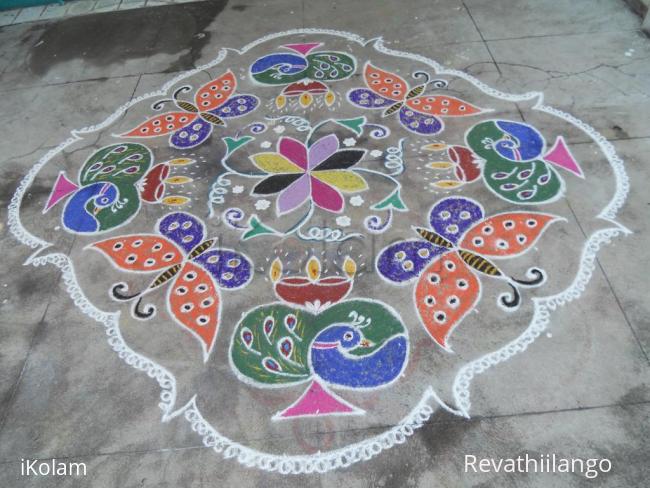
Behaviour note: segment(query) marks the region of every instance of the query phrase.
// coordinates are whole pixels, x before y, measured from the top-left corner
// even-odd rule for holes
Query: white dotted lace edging
[[[46,153],[30,170],[21,181],[9,204],[8,225],[11,232],[21,243],[38,250],[24,263],[38,266],[50,263],[60,268],[67,291],[81,311],[104,325],[110,346],[126,363],[156,379],[161,388],[160,407],[163,412],[163,421],[182,414],[201,438],[205,446],[213,449],[225,458],[234,458],[243,465],[284,474],[321,473],[348,466],[373,457],[385,450],[402,443],[429,419],[434,411],[432,405],[436,403],[452,413],[469,417],[471,382],[475,376],[525,350],[549,325],[551,311],[579,297],[584,290],[592,275],[598,250],[616,236],[629,231],[614,221],[616,214],[624,203],[629,189],[629,182],[622,160],[617,156],[611,143],[594,129],[571,115],[543,104],[543,95],[540,91],[515,95],[502,92],[461,71],[445,68],[436,62],[422,56],[386,48],[381,38],[368,40],[351,33],[325,29],[296,29],[265,36],[247,45],[240,50],[222,48],[211,62],[181,74],[164,84],[161,89],[135,98],[120,107],[101,123],[71,132],[71,137]],[[439,74],[447,74],[467,80],[488,95],[513,102],[537,99],[534,108],[563,119],[584,131],[598,144],[612,167],[616,180],[616,190],[612,199],[597,217],[613,222],[617,227],[597,231],[588,240],[583,250],[579,270],[572,284],[564,291],[554,296],[534,299],[534,316],[525,332],[501,348],[463,366],[456,376],[453,387],[454,398],[460,411],[454,410],[441,401],[431,386],[427,388],[417,406],[397,425],[378,435],[342,448],[312,455],[278,455],[254,450],[222,435],[202,416],[194,400],[175,412],[176,380],[170,372],[154,361],[132,350],[123,339],[119,326],[119,313],[103,312],[90,303],[78,284],[72,263],[64,253],[39,254],[51,244],[28,232],[22,225],[19,214],[19,207],[25,192],[43,166],[53,157],[75,142],[82,140],[80,136],[106,128],[119,118],[133,105],[147,99],[165,95],[170,88],[181,80],[221,63],[229,50],[242,54],[260,44],[273,39],[298,34],[328,35],[341,37],[362,45],[374,42],[373,47],[379,52],[420,62],[430,66]]]

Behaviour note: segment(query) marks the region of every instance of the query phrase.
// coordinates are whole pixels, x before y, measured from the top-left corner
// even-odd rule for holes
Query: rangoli
[[[614,221],[629,189],[623,165],[610,144],[592,128],[572,116],[545,105],[541,93],[505,94],[462,72],[450,70],[427,58],[390,49],[381,39],[366,40],[350,33],[304,29],[270,35],[238,49],[221,49],[212,62],[174,78],[157,91],[128,101],[102,123],[78,130],[34,165],[18,187],[10,206],[9,225],[17,239],[36,250],[25,264],[59,266],[76,307],[105,326],[110,345],[123,360],[160,383],[163,420],[185,419],[206,446],[249,467],[284,473],[324,472],[364,461],[404,442],[431,417],[444,412],[469,418],[472,380],[525,349],[552,325],[554,309],[580,296],[590,278],[598,248],[627,229]],[[597,185],[603,198],[601,208],[575,208],[571,204]],[[587,152],[572,142],[578,134],[591,139],[598,151]],[[23,197],[32,187],[49,188],[26,202]],[[295,439],[258,447],[260,438]],[[314,439],[309,432],[331,433]]]

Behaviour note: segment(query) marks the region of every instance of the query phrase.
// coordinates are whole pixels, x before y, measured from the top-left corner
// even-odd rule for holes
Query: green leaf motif
[[[355,132],[359,137],[363,131],[363,127],[367,121],[365,116],[349,119],[343,119],[335,120],[335,122]]]
[[[226,145],[227,151],[225,158],[229,157],[232,153],[238,149],[254,139],[252,136],[245,136],[240,138],[236,139],[229,137],[224,137],[223,140]]]
[[[242,236],[242,240],[246,240],[260,235],[268,234],[272,234],[276,235],[280,233],[262,223],[255,214],[251,216],[248,222],[249,228]]]
[[[404,212],[408,211],[408,208],[403,201],[400,194],[400,190],[396,188],[396,190],[383,200],[376,204],[371,207],[372,210],[383,210],[392,209],[397,211]]]

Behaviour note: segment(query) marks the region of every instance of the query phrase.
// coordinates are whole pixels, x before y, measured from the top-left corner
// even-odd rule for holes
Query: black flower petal
[[[313,171],[334,170],[345,169],[350,167],[357,163],[362,159],[366,152],[364,149],[344,149],[336,152],[329,157],[313,169]]]
[[[283,190],[299,178],[305,174],[303,173],[292,173],[290,174],[282,174],[272,175],[266,178],[256,185],[253,190],[253,194],[272,194],[277,193]]]

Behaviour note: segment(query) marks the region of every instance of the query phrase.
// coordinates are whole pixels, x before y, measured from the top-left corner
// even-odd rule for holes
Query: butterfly
[[[143,123],[123,134],[119,137],[156,137],[172,133],[169,140],[170,145],[178,149],[187,149],[195,147],[204,142],[211,134],[214,126],[226,126],[224,119],[243,116],[256,109],[259,104],[259,99],[253,95],[234,95],[238,83],[233,73],[229,69],[226,73],[210,81],[199,88],[194,96],[194,103],[179,99],[180,94],[191,90],[192,86],[184,86],[177,89],[173,94],[171,99],[160,100],[152,105],[153,110],[161,110],[166,103],[172,102],[181,110],[166,112],[148,119]]]
[[[416,308],[425,328],[433,340],[447,351],[451,351],[447,342],[452,331],[477,304],[481,295],[481,277],[489,277],[502,280],[510,286],[512,293],[504,293],[499,296],[498,303],[504,310],[514,310],[520,305],[521,297],[518,288],[522,286],[531,287],[542,285],[546,279],[544,271],[534,267],[527,271],[527,280],[513,278],[507,275],[491,260],[511,258],[521,255],[533,246],[550,223],[561,219],[551,214],[532,212],[506,212],[485,218],[482,206],[471,198],[449,197],[438,201],[432,208],[429,217],[431,228],[415,227],[419,239],[404,240],[389,246],[382,250],[377,258],[376,267],[381,276],[390,282],[403,284],[419,278],[415,286],[414,297]]]
[[[352,89],[347,95],[350,102],[362,108],[375,109],[384,109],[383,117],[398,113],[399,121],[407,130],[423,135],[432,135],[442,132],[444,124],[440,117],[462,116],[475,115],[485,111],[484,110],[455,97],[434,94],[422,95],[429,83],[439,88],[445,87],[447,83],[442,80],[430,80],[429,75],[423,72],[416,72],[414,76],[424,76],[425,82],[411,89],[406,81],[396,74],[378,68],[367,62],[364,71],[364,78],[367,88]]]
[[[88,246],[101,252],[109,258],[116,267],[124,271],[140,273],[158,273],[147,288],[130,295],[126,283],[117,283],[112,287],[111,296],[118,301],[134,301],[131,314],[138,319],[145,320],[154,316],[156,310],[153,304],[141,305],[145,295],[172,281],[167,290],[166,304],[169,314],[178,324],[192,333],[201,344],[205,362],[213,348],[220,319],[220,287],[231,290],[246,286],[252,278],[252,265],[250,260],[241,253],[228,249],[211,247],[217,242],[215,238],[205,239],[205,225],[198,219],[185,212],[168,213],[157,222],[158,234],[140,234],[120,236],[96,242]]]

